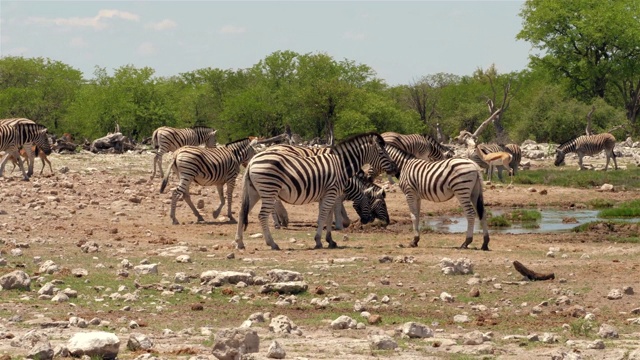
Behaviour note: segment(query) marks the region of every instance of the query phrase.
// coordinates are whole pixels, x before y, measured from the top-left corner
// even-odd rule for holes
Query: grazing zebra
[[[344,192],[344,200],[353,201],[353,205],[360,218],[361,224],[366,224],[376,219],[381,220],[386,226],[390,220],[385,200],[386,194],[383,188],[373,183],[373,179],[360,170],[357,175],[349,179]],[[281,201],[277,200],[274,208],[273,217],[275,228],[286,227],[288,224],[288,214]],[[349,226],[351,222],[348,217],[346,210],[343,205],[340,207],[342,222],[337,216],[335,227],[337,229],[345,228]],[[368,205],[369,210],[362,209]]]
[[[25,143],[21,148],[25,151],[28,168],[27,174],[30,178],[33,174],[34,161],[35,157],[32,149],[31,144]],[[20,123],[25,124],[37,124],[34,121],[26,118],[9,118],[7,119],[0,119],[0,125],[14,125]],[[12,160],[15,158],[10,157],[1,164],[6,165],[6,161],[10,159]]]
[[[489,237],[486,214],[484,207],[482,184],[478,166],[472,160],[455,158],[431,162],[419,159],[389,145],[387,149],[390,157],[396,162],[400,172],[398,185],[402,190],[406,198],[411,214],[414,236],[411,246],[416,247],[420,239],[419,226],[421,198],[434,202],[444,202],[455,196],[460,203],[467,218],[467,230],[465,242],[460,247],[466,249],[473,239],[473,232],[476,215],[480,219],[484,235],[484,239],[481,249],[488,250]]]
[[[319,210],[315,240],[315,248],[322,248],[321,238],[324,225],[326,225],[326,240],[330,248],[334,248],[338,245],[331,238],[331,214],[338,198],[343,193],[349,178],[353,177],[366,163],[374,163],[381,158],[386,171],[395,173],[397,170],[386,151],[384,141],[380,135],[375,133],[368,133],[355,136],[345,140],[334,146],[330,154],[307,157],[296,156],[275,152],[266,152],[256,155],[249,164],[244,174],[242,202],[236,236],[236,248],[244,249],[243,233],[248,223],[248,214],[260,198],[262,200],[261,209],[258,216],[266,243],[274,250],[280,249],[270,233],[268,219],[273,210],[276,198],[296,206],[319,201]]]
[[[522,155],[520,146],[514,143],[504,145],[496,144],[478,144],[477,147],[485,154],[496,152],[506,152],[511,154],[512,158],[509,165],[512,170],[512,175],[515,176],[522,159]],[[473,161],[488,173],[489,167],[480,157],[475,150],[469,154],[469,159]],[[501,166],[497,166],[499,180],[504,182],[502,172],[506,168],[500,165]],[[490,176],[489,181],[492,180]]]
[[[369,177],[365,177],[364,172],[358,171],[357,176],[351,178],[347,184],[344,196],[338,199],[336,206],[340,206],[340,214],[336,211],[334,215],[336,216],[335,229],[339,230],[349,226],[350,221],[343,203],[345,199],[353,202],[363,224],[369,223],[377,218],[388,224],[389,220],[388,213],[384,199],[385,193],[371,190],[365,193],[366,190],[374,186],[380,189],[378,186],[373,184],[373,180]],[[331,147],[320,147],[314,148],[290,145],[276,145],[268,148],[265,152],[277,152],[294,156],[309,157],[331,153]],[[288,224],[288,215],[286,209],[279,200],[276,200],[273,213],[274,227],[279,228]],[[371,209],[375,215],[372,219],[359,210],[363,208],[362,199],[363,194],[368,196],[368,202],[376,207]],[[380,160],[370,165],[373,167],[384,168]],[[362,182],[367,182],[371,185],[366,186]]]
[[[28,181],[30,176],[25,172],[19,152],[20,147],[27,143],[32,143],[39,148],[47,155],[51,154],[51,148],[47,134],[47,128],[43,125],[32,123],[17,123],[13,125],[0,124],[0,151],[7,151],[1,162],[0,169],[0,176],[2,176],[6,162],[11,154],[18,161],[18,165],[23,174],[23,180]]]
[[[199,223],[205,221],[190,199],[189,190],[190,183],[194,182],[202,186],[216,185],[221,202],[217,209],[213,210],[213,218],[217,219],[225,203],[225,199],[222,186],[227,185],[227,215],[231,223],[236,223],[231,211],[232,203],[232,196],[236,180],[241,164],[246,166],[255,153],[253,146],[256,142],[255,138],[249,137],[225,145],[217,148],[203,148],[195,146],[187,146],[179,148],[174,154],[172,164],[162,182],[160,193],[164,191],[169,180],[171,170],[174,169],[179,176],[180,182],[172,197],[170,216],[174,224],[180,224],[175,215],[177,199],[182,195],[185,201],[196,216]]]
[[[618,169],[616,158],[614,150],[616,139],[611,133],[603,133],[601,134],[580,136],[562,144],[557,148],[554,165],[558,166],[564,162],[565,155],[572,152],[578,153],[578,162],[580,170],[585,170],[583,163],[583,155],[592,156],[604,150],[606,155],[605,172],[608,168],[610,158],[612,158],[614,163],[614,169]]]
[[[155,150],[156,150],[153,162],[154,167],[153,172],[149,181],[154,179],[156,172],[156,167],[159,168],[160,176],[164,178],[162,166],[162,158],[165,153],[172,152],[183,146],[198,146],[203,144],[207,147],[212,148],[216,146],[216,131],[211,128],[199,126],[181,129],[163,126],[155,130],[152,135],[152,143]]]
[[[22,157],[28,160],[28,153],[26,149],[30,148],[31,152],[33,152],[35,156],[40,157],[42,164],[40,175],[42,175],[46,164],[48,164],[50,169],[51,174],[53,174],[52,166],[46,154],[37,147],[35,146],[30,146],[20,150],[19,152]],[[13,165],[12,172],[15,170],[18,160],[13,157],[13,155],[10,155],[9,158]]]

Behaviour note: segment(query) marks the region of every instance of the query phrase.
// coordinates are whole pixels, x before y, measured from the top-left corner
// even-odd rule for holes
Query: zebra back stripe
[[[206,127],[197,126],[192,128],[183,128],[161,127],[155,130],[152,136],[152,142],[155,149],[162,153],[165,153],[173,151],[183,146],[194,146],[205,145],[208,147],[215,147],[216,143],[216,130]]]
[[[416,157],[421,159],[437,161],[453,157],[453,151],[440,143],[432,137],[428,135],[410,134],[406,135],[393,132],[384,132],[382,136],[386,144],[391,145],[407,153],[412,154]]]

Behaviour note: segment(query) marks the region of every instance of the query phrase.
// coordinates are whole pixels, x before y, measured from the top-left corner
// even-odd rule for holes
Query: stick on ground
[[[555,279],[554,273],[542,274],[526,268],[523,264],[518,261],[514,261],[513,264],[516,270],[531,281],[540,281],[544,280]]]

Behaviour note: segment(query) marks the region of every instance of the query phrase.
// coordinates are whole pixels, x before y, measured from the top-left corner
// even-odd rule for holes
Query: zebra
[[[387,146],[392,146],[405,152],[413,155],[417,158],[423,159],[429,161],[443,160],[454,156],[454,151],[440,143],[432,137],[426,134],[401,134],[393,132],[386,132],[381,134]],[[369,174],[375,177],[381,172],[379,168],[372,166]],[[387,173],[388,181],[393,184],[392,176]]]
[[[171,170],[174,169],[179,176],[180,182],[173,194],[172,198],[170,214],[173,224],[180,224],[175,215],[177,199],[182,195],[185,201],[196,216],[198,222],[203,222],[204,218],[199,213],[189,197],[189,185],[194,182],[202,186],[216,185],[221,202],[217,209],[213,210],[213,218],[217,219],[225,203],[225,199],[222,186],[227,185],[227,215],[230,223],[236,223],[231,211],[232,203],[232,196],[237,176],[240,171],[240,164],[245,166],[255,153],[253,146],[257,141],[253,136],[226,144],[222,147],[214,148],[203,148],[195,146],[184,146],[174,152],[172,164],[162,182],[160,193],[164,192],[170,177]]]
[[[345,199],[353,202],[363,224],[369,223],[377,218],[387,224],[389,223],[389,217],[384,198],[386,195],[383,189],[381,193],[378,186],[373,184],[373,179],[366,176],[363,172],[359,170],[357,176],[350,178],[345,189],[345,194],[336,205],[340,207],[340,215],[335,213],[336,219],[335,226],[338,231],[351,224],[346,211],[342,203]],[[332,153],[331,147],[306,147],[290,145],[277,145],[269,147],[266,152],[278,152],[296,156],[308,157]],[[279,228],[288,224],[288,215],[286,209],[278,199],[274,207],[273,218],[275,227]],[[367,196],[367,201],[374,206],[370,208],[375,216],[371,218],[362,211],[362,198],[363,194]],[[382,163],[375,163],[371,166],[378,168],[382,168]],[[377,189],[371,189],[369,192],[369,188],[376,187]]]
[[[2,176],[6,162],[11,155],[18,160],[18,165],[23,175],[23,180],[28,181],[30,176],[24,170],[19,152],[20,147],[27,143],[32,143],[43,151],[47,155],[51,154],[51,148],[47,134],[47,128],[42,125],[34,123],[17,123],[13,125],[4,124],[0,125],[0,151],[7,151],[1,162],[0,167],[0,176]]]
[[[156,174],[156,168],[159,168],[160,178],[164,177],[162,166],[162,158],[165,153],[172,152],[183,146],[198,146],[203,144],[207,147],[212,148],[216,147],[216,136],[217,130],[208,127],[198,126],[190,128],[175,128],[163,126],[155,130],[152,135],[152,143],[155,150],[155,156],[153,162],[154,167],[153,172],[149,181],[152,181]]]
[[[385,199],[386,195],[385,190],[374,183],[372,178],[366,175],[365,171],[359,170],[356,176],[349,179],[346,186],[344,194],[344,200],[353,201],[353,205],[361,220],[361,224],[366,224],[376,219],[381,220],[383,224],[387,225],[390,221]],[[275,228],[286,227],[288,224],[288,214],[281,201],[277,200],[274,208],[273,217]],[[340,206],[342,221],[336,220],[335,228],[338,230],[349,226],[351,222],[349,219],[344,206]],[[365,202],[370,210],[363,209],[363,196]]]
[[[40,158],[42,163],[42,167],[39,175],[43,175],[44,170],[47,163],[50,169],[51,174],[53,174],[52,165],[46,154],[40,150],[37,146],[29,146],[30,150],[35,154],[33,155]],[[16,166],[18,162],[11,154],[9,158],[13,165],[12,172],[15,171]],[[20,155],[26,159],[28,159],[27,147],[19,151]]]
[[[35,157],[31,144],[25,143],[21,148],[25,152],[28,168],[27,174],[30,178],[33,174],[34,163]],[[28,124],[36,124],[36,122],[32,120],[25,118],[10,118],[6,119],[0,119],[0,125],[14,125],[19,123]],[[11,157],[6,159],[2,164],[5,165],[7,160],[12,160],[15,158]],[[18,150],[21,150],[20,147]],[[15,163],[14,168],[15,170]]]
[[[583,155],[592,156],[604,150],[606,155],[605,171],[607,170],[611,157],[613,160],[615,169],[618,169],[616,158],[614,150],[616,139],[611,133],[603,133],[601,134],[580,136],[562,144],[557,149],[554,164],[557,166],[561,165],[564,161],[566,154],[573,152],[578,153],[578,162],[580,170],[585,170],[583,163]]]
[[[522,159],[522,154],[520,146],[514,143],[504,145],[500,144],[478,144],[477,146],[483,154],[486,154],[496,152],[506,152],[511,154],[512,158],[511,162],[509,164],[512,170],[512,175],[515,176]],[[488,173],[489,167],[478,155],[475,150],[469,154],[469,159],[473,161],[485,171],[485,173]],[[502,172],[506,169],[502,166],[496,166],[499,180],[504,182]],[[492,181],[491,177],[488,181]]]
[[[349,138],[335,145],[330,154],[307,157],[296,156],[275,152],[266,152],[256,155],[249,164],[244,175],[242,201],[235,240],[237,249],[244,249],[243,233],[248,223],[248,214],[260,198],[263,202],[258,216],[266,243],[274,250],[279,250],[279,246],[274,241],[269,229],[268,217],[272,212],[276,198],[295,205],[319,202],[319,210],[315,238],[315,248],[322,248],[321,238],[324,224],[326,227],[326,240],[330,248],[334,248],[338,245],[331,238],[331,214],[338,198],[343,192],[347,182],[366,163],[373,163],[381,159],[386,171],[394,173],[398,170],[386,152],[383,138],[378,133],[366,133]]]
[[[421,200],[425,199],[434,202],[444,202],[455,196],[460,203],[467,218],[467,227],[466,238],[460,248],[466,248],[473,240],[473,232],[476,215],[480,219],[484,235],[484,239],[481,249],[487,251],[490,239],[488,231],[487,218],[483,198],[482,180],[479,172],[480,168],[472,161],[468,159],[454,158],[430,162],[422,159],[418,159],[390,145],[387,149],[390,157],[396,162],[400,172],[398,184],[405,196],[410,211],[414,235],[411,247],[417,247],[420,239],[419,225]]]

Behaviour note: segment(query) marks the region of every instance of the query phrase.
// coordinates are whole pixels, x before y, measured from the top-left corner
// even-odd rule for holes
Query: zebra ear
[[[252,146],[253,146],[257,145],[258,141],[258,138],[256,137],[249,137],[250,141],[251,140],[249,145]]]

